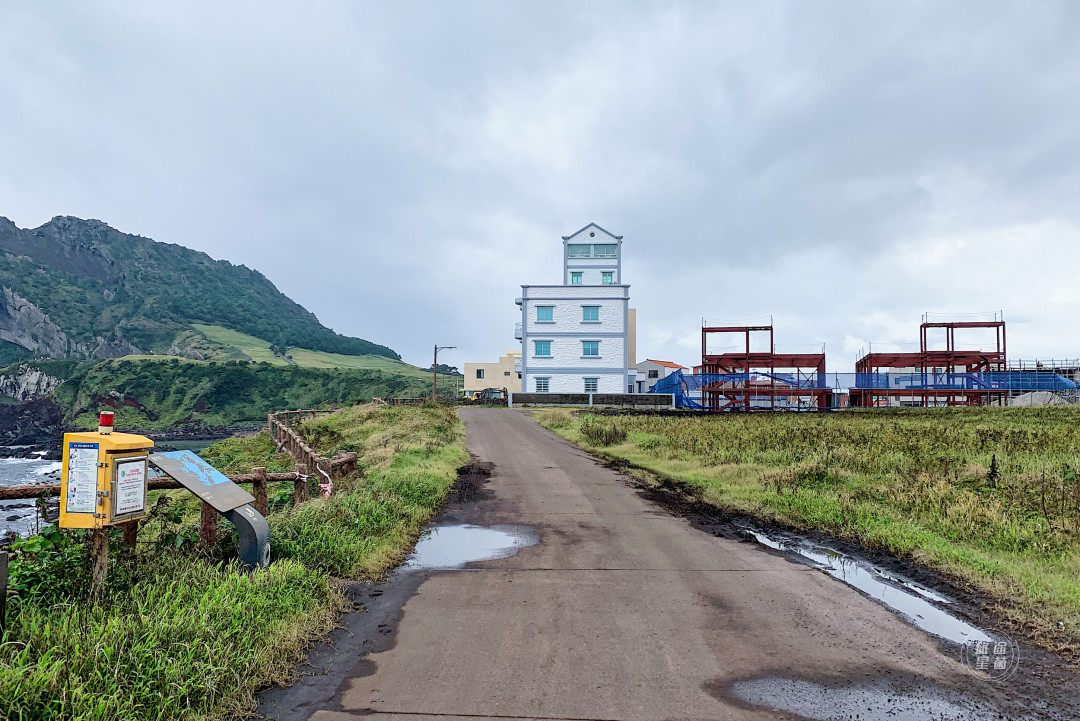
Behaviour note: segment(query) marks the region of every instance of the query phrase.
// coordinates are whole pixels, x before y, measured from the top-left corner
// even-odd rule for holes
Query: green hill
[[[128,357],[97,362],[39,361],[32,365],[64,381],[52,394],[63,410],[65,428],[94,428],[98,411],[113,408],[119,428],[153,429],[187,425],[220,427],[243,421],[264,419],[268,413],[284,409],[321,407],[368,402],[374,397],[415,397],[430,393],[430,379],[387,373],[372,369],[325,369],[244,361],[219,362],[172,358]]]
[[[402,375],[431,382],[432,372],[393,358],[379,355],[346,355],[299,348],[287,348],[285,354],[275,354],[271,349],[271,344],[258,338],[217,326],[194,324],[193,327],[207,340],[205,344],[194,346],[209,360],[248,360],[256,362],[266,362],[276,365],[294,365],[313,368],[340,368],[377,370],[390,374]],[[439,383],[457,387],[459,376],[440,373]]]
[[[258,271],[211,258],[208,254],[118,231],[100,221],[58,216],[36,229],[19,229],[7,218],[0,219],[0,364],[28,355],[101,359],[141,352],[203,357],[195,347],[207,338],[194,329],[196,325],[215,326],[252,336],[279,348],[296,347],[345,356],[380,356],[397,361],[401,357],[391,349],[361,339],[342,336],[323,326],[314,315],[288,298]]]

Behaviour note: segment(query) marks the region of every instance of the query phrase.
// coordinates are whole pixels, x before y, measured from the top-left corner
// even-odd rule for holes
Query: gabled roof
[[[591,227],[593,227],[599,230],[617,240],[621,240],[624,236],[617,236],[613,234],[605,229],[594,223],[590,223],[574,233],[567,236],[562,236],[562,240],[567,240],[581,233]]]
[[[686,370],[687,368],[676,363],[667,361],[658,360],[650,359],[646,359],[646,362],[650,362],[665,367],[677,369],[681,369]]]

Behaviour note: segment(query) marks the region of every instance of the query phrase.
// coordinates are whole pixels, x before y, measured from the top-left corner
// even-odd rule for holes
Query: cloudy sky
[[[1011,357],[1080,357],[1080,41],[1080,4],[1073,2],[694,2],[383,2],[5,2],[0,5],[0,211],[24,228],[60,215],[99,218],[121,230],[179,244],[257,269],[336,331],[390,345],[412,363],[429,364],[432,343],[459,346],[444,357],[453,364],[492,359],[512,346],[520,284],[559,282],[561,237],[593,221],[624,237],[624,277],[638,311],[638,356],[694,363],[700,355],[700,320],[774,317],[779,350],[826,344],[830,370],[850,370],[861,347],[904,349],[917,340],[920,317],[1005,311]]]

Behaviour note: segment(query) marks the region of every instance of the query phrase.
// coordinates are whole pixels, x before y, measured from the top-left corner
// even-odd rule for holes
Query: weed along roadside
[[[214,539],[199,534],[204,522],[199,500],[185,490],[150,490],[147,515],[134,548],[122,543],[123,529],[109,529],[108,571],[96,602],[91,598],[89,532],[51,527],[13,547],[5,632],[0,650],[0,719],[224,719],[250,714],[258,688],[290,679],[308,644],[333,628],[346,603],[342,590],[349,581],[379,577],[405,557],[426,523],[440,510],[461,466],[469,460],[463,445],[464,429],[453,408],[432,404],[420,407],[358,406],[291,425],[301,440],[319,458],[340,458],[339,452],[356,454],[356,469],[334,480],[331,495],[320,494],[313,476],[303,490],[316,492],[298,503],[293,482],[271,484],[264,503],[273,545],[270,568],[244,574],[236,559],[238,537],[232,525],[215,518]],[[293,472],[295,463],[266,432],[249,438],[232,438],[209,447],[199,455],[226,475]]]
[[[559,409],[540,409],[530,412],[538,422],[585,449],[624,468],[647,487],[680,494],[725,514],[854,544],[936,573],[1011,632],[1077,663],[1080,652],[1080,409],[1070,406],[1036,408],[939,409],[917,412],[770,415],[734,414],[678,417],[643,414],[596,414]]]

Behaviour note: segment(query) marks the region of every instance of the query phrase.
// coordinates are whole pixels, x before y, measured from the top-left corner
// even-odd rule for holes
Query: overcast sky
[[[1080,357],[1080,4],[1073,2],[744,2],[740,3],[466,2],[4,2],[0,3],[0,213],[26,228],[60,214],[100,219],[121,230],[187,246],[260,271],[334,330],[389,345],[414,364],[429,364],[432,343],[459,346],[442,357],[452,364],[493,359],[512,347],[520,284],[559,283],[561,238],[592,221],[624,237],[624,278],[638,313],[638,357],[698,363],[701,319],[775,318],[777,350],[826,344],[830,370],[851,370],[860,347],[904,349],[917,341],[920,315],[1005,311],[1011,357]]]

